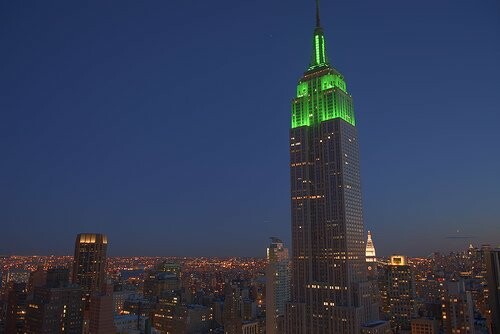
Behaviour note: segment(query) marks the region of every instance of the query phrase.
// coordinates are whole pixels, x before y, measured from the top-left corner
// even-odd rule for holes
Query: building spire
[[[319,0],[316,0],[316,26],[317,28],[321,27],[320,20],[320,13],[319,4]]]
[[[314,31],[312,55],[309,70],[316,69],[314,68],[322,67],[328,64],[325,47],[325,40],[323,30],[321,27],[320,16],[319,0],[316,0],[316,26]]]

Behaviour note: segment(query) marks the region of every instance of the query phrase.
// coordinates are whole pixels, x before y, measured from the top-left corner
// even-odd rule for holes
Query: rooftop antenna
[[[319,27],[321,26],[320,21],[320,13],[319,4],[319,0],[316,0],[316,27],[320,28]]]

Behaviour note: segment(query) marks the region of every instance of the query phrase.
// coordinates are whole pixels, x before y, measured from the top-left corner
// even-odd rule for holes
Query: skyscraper
[[[108,241],[106,236],[102,234],[78,234],[76,238],[73,268],[73,283],[77,284],[83,289],[84,293],[89,295],[95,292],[100,293],[104,287],[105,281],[105,272],[107,245]]]
[[[370,284],[367,280],[365,256],[358,141],[352,98],[348,91],[343,75],[333,67],[327,58],[324,33],[320,23],[318,0],[316,6],[316,25],[313,36],[311,61],[308,68],[298,83],[296,96],[292,101],[292,111],[290,137],[292,241],[292,278],[291,303],[287,305],[286,326],[287,333],[359,333],[361,324],[377,318],[371,303]]]
[[[369,263],[369,262],[373,263],[377,261],[376,256],[376,252],[373,241],[372,240],[371,232],[369,230],[367,240],[365,253],[366,255],[366,262]]]
[[[283,332],[284,322],[285,307],[290,298],[290,275],[288,249],[285,248],[282,241],[277,238],[271,238],[271,243],[267,250],[267,259],[268,263],[266,269],[266,334],[277,334]]]
[[[374,280],[374,282],[377,278],[377,263],[376,252],[370,231],[368,231],[368,235],[367,239],[365,252],[366,258],[366,262],[368,278],[370,280]]]
[[[89,333],[90,317],[96,313],[91,311],[92,297],[97,303],[102,292],[105,288],[106,278],[106,255],[108,243],[107,237],[102,234],[78,234],[76,238],[73,268],[72,282],[79,285],[83,291],[84,307],[83,333]]]
[[[382,301],[382,311],[390,321],[393,328],[397,331],[401,329],[407,330],[411,330],[411,320],[416,317],[415,290],[415,285],[412,268],[409,264],[406,256],[398,255],[394,255],[390,257],[390,261],[381,274],[381,279]]]

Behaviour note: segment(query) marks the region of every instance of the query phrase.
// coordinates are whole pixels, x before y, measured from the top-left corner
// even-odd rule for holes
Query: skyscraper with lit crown
[[[366,262],[368,278],[370,280],[376,280],[377,276],[377,263],[376,252],[371,233],[369,230],[367,239],[365,252],[366,258]]]
[[[95,292],[99,292],[103,289],[105,282],[105,272],[107,247],[108,241],[106,235],[100,234],[85,234],[78,234],[75,243],[75,249],[73,267],[73,282],[81,286],[85,293],[90,294]]]
[[[373,241],[372,240],[371,232],[369,230],[367,240],[365,253],[366,257],[366,262],[370,262],[372,263],[377,261],[376,256],[376,252]]]
[[[327,57],[324,33],[320,23],[319,4],[316,0],[316,25],[313,36],[312,55],[309,66],[298,83],[296,96],[292,101],[290,145],[292,240],[292,276],[291,303],[287,304],[286,319],[286,332],[315,334],[324,333],[359,333],[360,325],[378,317],[371,304],[370,284],[367,280],[361,193],[358,140],[352,98],[348,91],[343,75],[332,66]]]

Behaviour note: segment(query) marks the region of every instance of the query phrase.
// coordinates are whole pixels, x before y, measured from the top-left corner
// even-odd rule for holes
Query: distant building
[[[442,317],[443,327],[446,334],[452,334],[456,333],[465,334],[474,334],[474,316],[473,309],[474,305],[472,299],[471,291],[466,291],[464,281],[460,281],[452,282],[446,282],[445,287],[444,295],[442,298]]]
[[[483,250],[483,254],[486,267],[486,274],[488,290],[488,304],[490,312],[489,316],[491,320],[490,321],[491,333],[500,333],[500,248],[493,249],[490,247],[485,247]]]
[[[177,325],[178,327],[177,320],[179,317],[180,309],[180,297],[175,293],[170,293],[168,294],[164,294],[159,298],[154,307],[154,309],[151,313],[152,319],[152,326],[163,333],[174,333]]]
[[[12,269],[7,272],[5,283],[7,284],[11,282],[28,284],[30,278],[31,272],[27,270],[21,269]]]
[[[382,296],[382,311],[390,322],[393,329],[397,331],[402,329],[405,330],[410,330],[411,326],[411,320],[416,317],[415,284],[412,269],[406,257],[401,255],[394,255],[390,257],[388,265],[383,268],[383,272],[381,273],[380,288]]]
[[[78,234],[76,238],[75,247],[73,267],[73,277],[72,282],[79,285],[83,290],[85,294],[89,295],[93,293],[93,292],[100,293],[104,287],[105,283],[106,254],[108,241],[106,236],[102,234]]]
[[[185,307],[185,316],[183,320],[185,328],[184,333],[189,334],[208,333],[212,324],[213,317],[212,310],[206,306],[198,305],[194,305],[192,304]]]
[[[223,309],[223,318],[224,334],[241,334],[242,328],[242,319],[240,314],[239,305],[240,295],[239,291],[239,287],[228,282],[227,282],[224,289],[224,293],[225,297]]]
[[[38,266],[38,268],[34,271],[30,273],[28,288],[29,298],[32,298],[35,288],[44,286],[46,283],[46,271],[42,269],[44,268],[42,266]]]
[[[382,321],[378,320],[379,321],[375,321],[367,323],[361,326],[361,330],[360,333],[363,334],[392,334],[390,323],[386,321]]]
[[[120,314],[123,312],[124,308],[125,301],[137,295],[135,291],[127,290],[122,290],[120,291],[114,291],[113,294],[113,312],[116,314]]]
[[[149,319],[146,317],[131,314],[127,315],[114,315],[114,325],[116,329],[116,333],[121,334],[141,334],[151,332],[150,328]]]
[[[175,262],[163,261],[165,262],[162,262],[156,266],[156,271],[161,272],[168,273],[176,276],[180,278],[181,276],[181,268],[179,264]]]
[[[291,277],[288,250],[280,239],[275,238],[271,238],[271,243],[267,250],[267,257],[268,263],[266,269],[266,334],[276,334],[283,333],[285,309],[287,303],[290,299],[290,281]]]
[[[240,303],[241,317],[243,321],[247,321],[252,320],[256,317],[257,313],[257,307],[256,302],[252,300],[249,298],[244,298],[246,299],[242,299]]]
[[[367,240],[365,251],[366,258],[366,262],[375,262],[377,261],[376,256],[376,252],[370,231],[368,231],[368,235]]]
[[[144,282],[144,297],[151,300],[155,300],[160,297],[165,293],[169,293],[180,290],[181,286],[180,283],[180,279],[178,275],[172,272],[163,272],[165,271],[157,272],[148,272]]]
[[[26,319],[27,299],[27,283],[16,283],[15,281],[11,281],[8,285],[7,299],[6,308],[6,322],[5,327],[6,333],[11,334],[24,334],[25,332]]]
[[[376,277],[377,267],[377,263],[376,252],[370,231],[368,231],[368,235],[366,245],[366,250],[365,250],[367,269],[368,274],[369,278],[371,276]]]
[[[253,321],[244,321],[242,324],[241,330],[240,333],[245,334],[259,334],[260,332],[260,325],[259,321],[255,320]]]
[[[202,305],[192,304],[186,305],[180,303],[180,298],[175,293],[171,293],[160,298],[156,304],[155,309],[151,312],[152,318],[152,326],[159,332],[167,334],[174,333],[184,334],[207,333],[211,329],[213,318],[213,312],[211,308]]]
[[[127,314],[134,314],[138,315],[147,316],[153,311],[155,307],[155,303],[154,303],[147,299],[135,295],[130,297],[124,301],[122,313],[126,315]]]
[[[421,318],[419,319],[413,319],[411,322],[411,334],[439,334],[439,324],[438,320],[432,319]]]
[[[45,276],[45,287],[50,288],[52,288],[65,287],[69,285],[69,270],[66,268],[49,268],[46,273]]]
[[[366,294],[370,296],[370,302],[365,304],[366,312],[368,314],[379,314],[379,310],[381,301],[381,297],[380,292],[378,281],[378,266],[375,247],[372,238],[371,232],[369,230],[365,249],[367,279],[368,281]],[[378,323],[378,321],[373,321],[369,324]]]

